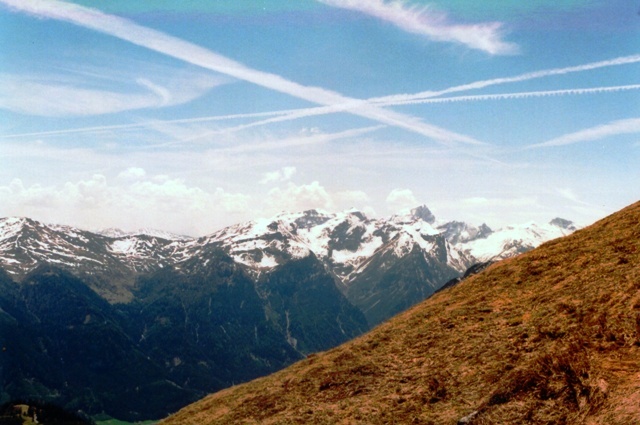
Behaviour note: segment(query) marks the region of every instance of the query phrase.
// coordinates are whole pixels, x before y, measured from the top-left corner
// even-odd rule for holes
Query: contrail
[[[140,122],[138,123],[85,127],[69,129],[47,131],[26,133],[21,133],[2,135],[0,137],[4,139],[39,136],[60,135],[79,133],[88,133],[114,130],[142,128],[149,126],[149,122]],[[291,109],[289,110],[284,110],[265,112],[236,114],[222,115],[203,117],[168,120],[161,120],[162,123],[173,124],[181,124],[238,119],[267,117],[269,116],[288,115],[298,110]]]
[[[529,98],[550,96],[573,95],[577,95],[623,91],[640,89],[640,84],[635,85],[612,86],[544,91],[520,92],[496,94],[478,95],[447,97],[425,98],[379,102],[375,105],[382,106],[396,106],[412,104],[443,103],[467,101],[478,101],[508,99]],[[217,130],[209,131],[182,141],[182,142],[193,141],[216,135],[226,134],[250,128],[269,124],[336,112],[335,107],[327,106],[293,110],[287,113],[278,114],[277,116],[249,123]]]
[[[188,142],[197,140],[216,135],[227,134],[255,127],[262,126],[278,122],[282,122],[314,116],[335,113],[341,110],[339,106],[327,106],[321,107],[303,108],[289,111],[266,119],[253,122],[211,131],[207,131],[201,134],[179,141],[182,142]],[[437,127],[431,126],[433,132],[438,132],[442,130]],[[345,104],[343,107],[347,107]],[[430,125],[422,123],[424,125]]]
[[[232,132],[273,123],[340,112],[348,112],[349,108],[355,107],[364,102],[378,106],[395,106],[411,104],[452,102],[457,101],[470,101],[550,96],[557,95],[575,95],[621,91],[639,89],[640,85],[633,85],[544,91],[481,95],[463,96],[443,98],[439,97],[445,94],[472,90],[490,86],[524,81],[551,76],[591,70],[604,67],[624,65],[640,62],[640,55],[634,55],[570,67],[544,70],[527,73],[512,77],[506,77],[479,81],[438,91],[430,91],[422,92],[411,95],[406,94],[372,98],[355,103],[298,109],[285,113],[275,117],[229,128],[207,132],[189,139],[191,141],[214,135]],[[432,131],[439,131],[436,127]]]
[[[530,145],[525,149],[531,149],[548,147],[561,146],[565,145],[591,141],[621,134],[627,134],[640,133],[640,118],[630,118],[632,119],[617,120],[598,126],[592,127],[568,134],[537,144]]]
[[[268,118],[261,120],[217,130],[208,131],[181,141],[185,142],[199,140],[213,135],[226,134],[254,127],[306,117],[323,114],[336,113],[335,107],[314,107],[309,108],[282,110],[254,113],[234,114],[182,119],[166,120],[160,122],[170,124],[193,123],[203,122],[268,117]],[[398,106],[412,104],[447,103],[452,102],[493,100],[527,98],[551,96],[592,94],[623,91],[640,89],[640,84],[633,85],[609,86],[590,88],[580,88],[545,91],[519,92],[494,94],[446,97],[426,98],[390,102],[392,101],[379,102],[379,106]],[[130,129],[147,127],[147,122],[118,125],[101,126],[39,132],[0,135],[4,139],[26,137],[98,132],[123,129]]]
[[[616,86],[610,86],[591,88],[582,88],[544,91],[519,92],[508,93],[446,97],[424,98],[396,101],[377,102],[376,104],[380,106],[395,106],[413,104],[440,103],[467,101],[477,101],[541,97],[550,96],[577,95],[624,91],[640,89],[640,84]]]
[[[413,117],[380,108],[358,99],[350,98],[336,92],[317,87],[305,86],[277,75],[250,68],[238,62],[202,47],[150,28],[139,25],[129,20],[78,5],[56,0],[0,0],[11,8],[31,14],[38,17],[60,20],[97,31],[195,65],[317,104],[328,106],[338,105],[343,111],[426,136],[443,145],[450,146],[454,143],[461,143],[483,145],[483,143],[470,137],[431,125],[426,124]]]
[[[425,91],[413,94],[399,94],[373,98],[368,99],[368,102],[376,104],[394,104],[398,102],[419,99],[438,97],[446,94],[478,89],[496,85],[520,82],[552,76],[586,71],[606,67],[623,65],[636,63],[640,62],[640,55],[632,55],[570,67],[543,70],[522,74],[511,77],[504,77],[486,80],[482,80],[466,84],[455,86],[439,91]]]

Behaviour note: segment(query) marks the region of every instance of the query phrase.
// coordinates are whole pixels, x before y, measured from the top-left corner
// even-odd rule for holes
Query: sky
[[[495,228],[532,221],[547,222],[558,215],[585,226],[638,200],[640,193],[640,2],[626,0],[448,1],[346,0],[191,0],[180,1],[0,0],[0,217],[21,216],[93,230],[116,227],[126,230],[153,228],[199,237],[225,226],[286,211],[301,211],[314,208],[334,212],[355,208],[376,219],[425,203],[440,220],[460,220]]]

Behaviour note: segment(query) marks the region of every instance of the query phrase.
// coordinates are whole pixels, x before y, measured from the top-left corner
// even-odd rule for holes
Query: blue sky
[[[559,215],[586,225],[637,200],[640,177],[640,17],[637,3],[626,0],[454,1],[315,0],[287,1],[108,1],[0,0],[0,216],[17,215],[92,229],[153,227],[193,235],[206,234],[227,225],[284,211],[317,208],[334,211],[357,207],[373,217],[388,215],[405,208],[426,203],[441,219],[458,219],[496,227],[533,220],[543,222]]]

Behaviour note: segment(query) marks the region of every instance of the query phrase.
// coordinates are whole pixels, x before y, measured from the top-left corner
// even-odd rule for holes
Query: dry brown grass
[[[640,424],[640,202],[571,236],[551,242],[520,257],[495,264],[486,271],[436,295],[354,341],[327,352],[314,355],[278,373],[212,395],[184,409],[162,423],[167,425],[198,424],[406,424],[453,424],[466,415],[477,412],[472,424]]]

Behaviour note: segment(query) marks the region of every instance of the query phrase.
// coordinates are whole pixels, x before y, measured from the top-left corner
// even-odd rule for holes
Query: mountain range
[[[363,311],[371,324],[377,324],[412,304],[423,299],[449,279],[459,275],[474,264],[508,258],[531,249],[547,240],[566,235],[577,229],[572,222],[558,218],[545,225],[530,223],[492,231],[485,223],[477,227],[459,221],[438,222],[426,206],[421,206],[386,219],[369,219],[362,213],[355,210],[332,214],[313,210],[297,213],[284,213],[271,218],[234,225],[200,238],[191,238],[148,229],[127,233],[114,228],[93,233],[68,226],[50,225],[26,218],[0,218],[0,265],[18,281],[40,265],[48,264],[60,267],[85,280],[94,291],[111,303],[128,303],[134,298],[132,290],[138,277],[170,267],[190,275],[207,264],[207,257],[214,250],[222,250],[255,281],[287,262],[314,256],[336,280],[338,286],[351,302]],[[403,301],[397,306],[379,306],[382,299]],[[396,276],[399,270],[413,269],[414,276]],[[404,262],[412,263],[412,267],[403,267]]]
[[[410,423],[433,424],[640,424],[640,388],[637,383],[640,360],[640,202],[621,211],[567,237],[556,239],[517,257],[494,263],[483,270],[441,291],[362,336],[329,351],[312,355],[275,374],[215,393],[162,421],[163,425],[207,425],[237,423],[292,424],[360,423],[365,424]]]
[[[0,402],[15,398],[40,398],[90,413],[103,413],[129,420],[159,418],[211,392],[273,372],[310,354],[339,345],[430,296],[445,283],[463,274],[470,266],[515,256],[551,239],[572,233],[576,228],[568,220],[556,219],[545,225],[527,224],[494,231],[485,225],[475,226],[456,221],[439,222],[425,205],[385,219],[370,219],[360,212],[328,213],[316,210],[280,214],[275,217],[231,226],[204,237],[191,238],[150,230],[128,233],[112,229],[95,233],[67,226],[50,225],[26,218],[0,218],[0,343],[3,349],[0,366]]]

